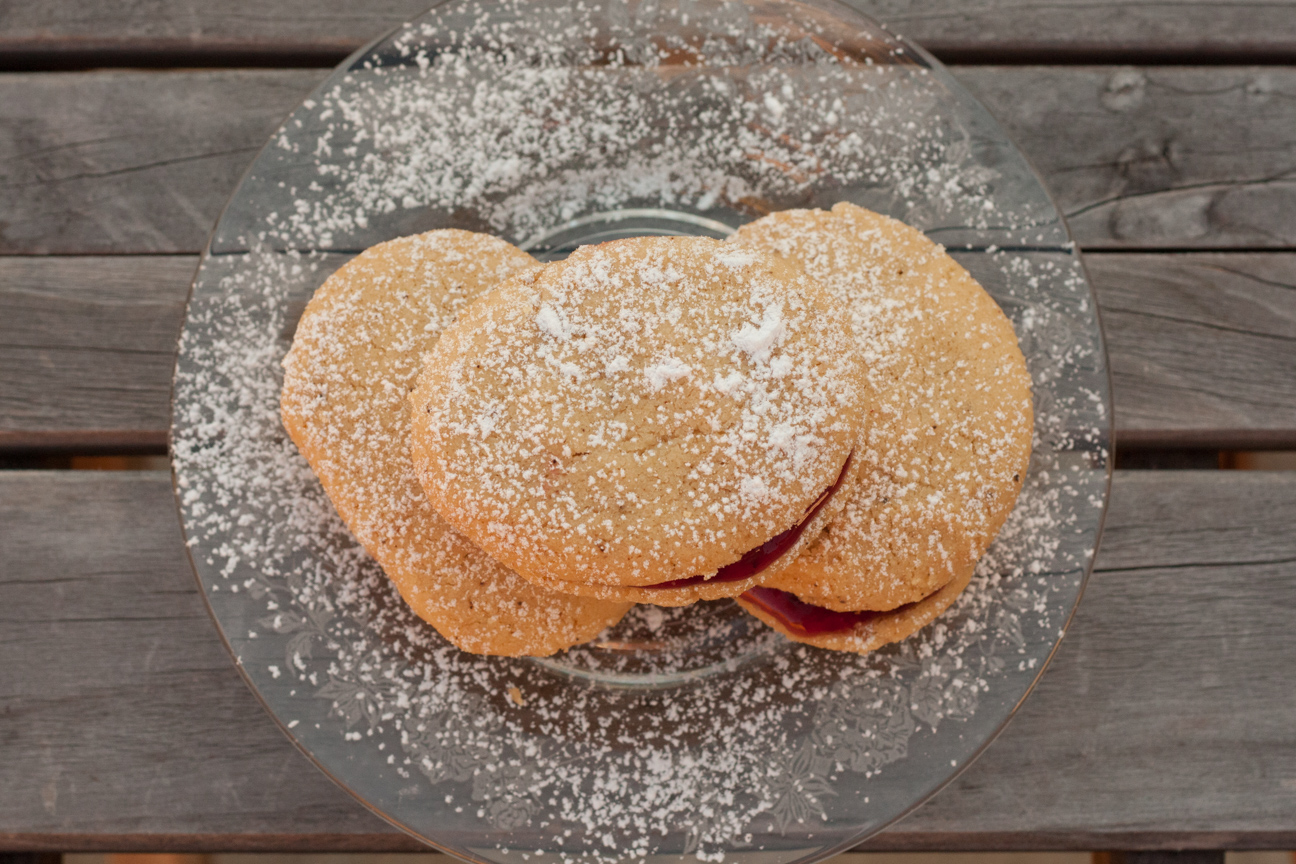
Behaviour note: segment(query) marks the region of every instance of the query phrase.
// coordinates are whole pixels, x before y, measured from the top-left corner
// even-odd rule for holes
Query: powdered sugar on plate
[[[998,169],[1001,145],[981,133],[988,116],[959,124],[944,109],[952,82],[941,70],[929,68],[863,19],[846,22],[822,9],[798,3],[643,3],[632,14],[608,5],[505,2],[445,4],[329,80],[276,135],[245,185],[248,208],[235,201],[216,236],[217,249],[258,241],[281,248],[360,249],[389,238],[383,227],[414,233],[450,219],[521,243],[565,221],[608,210],[647,206],[746,216],[798,206],[832,206],[849,187],[866,198],[858,202],[924,229],[936,229],[948,247],[995,232],[997,245],[1067,241],[1039,184]]]
[[[274,716],[331,776],[402,827],[457,854],[479,860],[626,860],[658,855],[769,862],[809,860],[853,843],[913,806],[969,761],[1007,718],[1059,641],[1091,562],[1106,495],[1109,404],[1104,360],[1089,289],[1056,215],[1026,166],[977,107],[862,19],[797,4],[642,3],[638,11],[538,2],[519,4],[452,3],[407,27],[334,77],[286,123],[232,201],[198,277],[180,347],[172,438],[177,492],[191,555],[215,619],[248,679]],[[767,208],[828,205],[843,198],[913,221],[949,245],[1000,248],[957,255],[1013,319],[1035,383],[1036,450],[1019,504],[958,606],[914,638],[864,658],[793,646],[721,603],[702,610],[640,608],[594,643],[540,663],[459,653],[413,615],[349,534],[279,423],[280,362],[312,290],[355,249],[413,231],[445,225],[491,231],[518,242],[586,217],[590,232],[646,230],[616,213],[650,207],[686,232],[701,218],[734,226]],[[753,322],[748,341],[756,353],[772,320]],[[661,380],[686,373],[663,358]]]

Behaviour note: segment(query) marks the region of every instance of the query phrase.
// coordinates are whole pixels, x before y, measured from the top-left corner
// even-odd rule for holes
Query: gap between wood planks
[[[151,69],[201,68],[226,69],[333,68],[364,43],[323,46],[290,44],[250,47],[235,45],[192,45],[181,39],[138,45],[128,43],[91,46],[80,44],[65,46],[11,44],[0,38],[0,72],[50,72],[118,68]],[[1257,46],[1192,49],[1143,47],[1139,48],[1074,45],[1051,47],[970,46],[928,42],[922,46],[944,64],[1009,66],[1028,65],[1239,66],[1296,66],[1296,49]]]

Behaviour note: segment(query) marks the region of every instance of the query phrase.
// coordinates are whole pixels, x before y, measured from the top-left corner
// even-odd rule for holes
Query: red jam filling
[[[809,636],[847,631],[881,617],[906,611],[927,598],[884,611],[870,611],[840,612],[804,602],[791,593],[776,589],[763,587],[754,587],[743,593],[740,598],[753,604],[774,618],[794,635]]]
[[[683,588],[705,583],[741,581],[758,574],[788,551],[796,544],[806,527],[841,486],[847,475],[854,453],[848,457],[836,479],[807,510],[801,522],[746,553],[738,560],[722,567],[710,578],[698,575],[642,587],[651,589]]]

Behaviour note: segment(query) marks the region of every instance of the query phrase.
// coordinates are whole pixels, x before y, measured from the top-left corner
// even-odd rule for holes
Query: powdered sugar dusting
[[[764,309],[760,322],[756,325],[749,323],[745,325],[731,336],[734,345],[748,355],[754,363],[764,363],[769,361],[772,352],[788,331],[782,316],[781,304],[773,303]]]
[[[631,611],[623,629],[544,664],[463,655],[414,617],[341,522],[278,421],[279,365],[305,299],[346,256],[248,250],[260,241],[273,248],[355,248],[435,226],[490,227],[516,241],[583,214],[630,207],[664,207],[723,216],[852,197],[926,227],[973,226],[960,235],[988,246],[988,238],[1053,241],[1062,233],[1042,197],[1018,194],[1036,181],[999,152],[984,160],[937,77],[922,70],[849,65],[833,54],[819,11],[793,5],[808,38],[779,36],[732,3],[713,47],[689,41],[689,51],[731,51],[724,64],[668,65],[652,36],[678,29],[679,7],[654,5],[678,23],[635,19],[619,4],[610,51],[617,62],[585,67],[516,50],[530,40],[580,55],[594,6],[579,11],[537,1],[522,5],[451,3],[405,32],[294,115],[231,205],[212,250],[205,260],[188,313],[175,385],[174,462],[184,529],[205,594],[242,668],[273,712],[333,775],[393,819],[466,855],[498,862],[529,860],[539,849],[563,861],[624,861],[662,854],[771,862],[808,859],[896,816],[970,757],[1026,691],[1064,627],[1091,556],[1105,495],[1105,371],[1089,296],[1075,257],[1060,249],[979,254],[962,259],[1014,318],[1034,376],[1038,443],[1019,503],[958,606],[916,637],[866,658],[833,654],[727,629],[746,616],[705,618],[720,640],[706,649],[719,660],[726,638],[754,648],[744,664],[724,665],[685,685],[621,688],[574,680],[552,670],[585,670],[595,682],[649,667],[669,678],[691,610]],[[725,375],[705,382],[732,395],[746,393],[748,381]],[[721,13],[693,3],[694,25]]]
[[[1083,453],[1042,455],[1016,509],[959,606],[918,637],[865,659],[773,644],[763,660],[685,687],[642,692],[577,686],[536,667],[461,654],[407,612],[388,582],[345,531],[309,470],[277,425],[278,358],[287,348],[283,322],[330,261],[268,255],[240,261],[209,260],[190,311],[177,383],[176,470],[188,536],[213,607],[249,675],[282,718],[302,721],[293,731],[349,785],[420,831],[473,831],[513,850],[545,847],[566,856],[620,861],[670,849],[717,857],[725,850],[816,847],[814,836],[849,836],[861,815],[894,813],[887,801],[909,788],[909,772],[923,773],[920,752],[968,753],[956,739],[972,729],[986,698],[1011,704],[1064,623],[1087,560],[1069,537],[1088,538],[1104,494],[1103,472],[1091,470]],[[951,718],[964,719],[953,746],[937,736]],[[908,755],[906,772],[891,774],[885,766]],[[507,696],[517,686],[524,706]],[[569,832],[559,848],[546,843]],[[607,653],[593,646],[583,656]]]
[[[665,357],[661,361],[645,367],[644,374],[652,391],[659,391],[669,384],[687,377],[692,373],[692,368],[674,357]],[[617,364],[626,362],[624,356],[619,355],[605,365],[605,369],[617,370],[622,368]]]
[[[388,238],[376,226],[395,221],[408,233],[426,229],[472,200],[481,226],[517,243],[575,217],[625,207],[664,207],[745,216],[848,197],[828,190],[863,189],[867,204],[924,228],[940,228],[949,245],[993,231],[1001,246],[1026,240],[1065,243],[1065,235],[1047,227],[1053,211],[1036,186],[1002,195],[1007,180],[979,154],[980,135],[941,116],[946,83],[878,34],[874,42],[863,19],[846,27],[819,8],[775,1],[758,10],[739,3],[641,4],[630,22],[612,7],[551,1],[541,10],[519,0],[496,3],[453,2],[407,28],[381,53],[331,80],[279,135],[263,160],[275,171],[250,178],[269,215],[233,211],[218,242],[237,242],[234,233],[288,248],[359,249]]]
[[[542,332],[559,341],[566,341],[569,335],[569,326],[550,303],[543,303],[535,316],[535,322]]]
[[[533,580],[581,594],[592,586],[635,587],[713,573],[801,521],[810,505],[834,481],[856,443],[864,410],[858,395],[863,371],[852,349],[852,332],[833,313],[832,298],[799,270],[763,253],[749,253],[742,268],[717,264],[725,245],[707,238],[633,238],[580,249],[566,260],[514,276],[467,310],[437,344],[412,395],[411,456],[435,508],[492,556]],[[483,413],[497,418],[497,435],[476,435]],[[737,400],[711,385],[739,377]]]

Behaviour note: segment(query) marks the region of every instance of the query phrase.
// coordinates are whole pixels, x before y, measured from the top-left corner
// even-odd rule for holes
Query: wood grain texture
[[[1196,446],[1217,449],[1296,449],[1296,255],[1284,252],[1176,255],[1130,254],[1085,256],[1086,264],[1098,297],[1112,371],[1118,442],[1128,445],[1170,447]]]
[[[1065,0],[974,0],[855,0],[855,6],[937,52],[1109,54],[1115,52],[1160,56],[1171,53],[1205,56],[1246,53],[1296,54],[1296,5],[1289,1],[1224,0],[1207,4],[1188,0],[1128,2],[1109,0],[1079,4]],[[0,52],[62,53],[93,51],[141,55],[151,52],[301,54],[342,55],[426,9],[431,0],[378,0],[360,5],[337,0],[227,0],[218,4],[187,0],[138,0],[110,3],[99,0],[55,0],[39,3],[0,1]]]
[[[1139,446],[1273,449],[1296,446],[1296,254],[1286,253],[1089,255],[1086,261],[1098,295],[1112,365],[1118,440]],[[0,450],[136,447],[161,448],[165,444],[175,344],[196,259],[191,256],[0,258]]]
[[[1296,248],[1296,69],[1289,68],[961,67],[955,73],[1003,124],[1040,173],[1082,247],[1095,249]]]
[[[1296,68],[962,67],[954,72],[999,117],[1043,175],[1083,247],[1094,249],[1296,248]],[[210,72],[112,72],[0,75],[0,254],[128,254],[197,252],[244,170],[278,124],[326,74],[320,69]]]
[[[1296,682],[1293,579],[1296,575],[1296,475],[1282,472],[1118,472],[1096,573],[1052,668],[1000,739],[947,790],[866,847],[872,849],[1290,848],[1296,839]],[[168,479],[158,473],[6,472],[0,480],[0,849],[413,849],[414,845],[337,790],[281,736],[240,681],[204,613],[180,540]]]
[[[243,71],[231,72],[106,72],[0,75],[0,254],[198,252],[204,245],[226,200],[268,136],[324,76],[323,71]]]
[[[160,256],[145,258],[88,256],[60,258],[0,257],[0,447],[12,450],[27,447],[164,447],[169,418],[169,389],[184,306],[197,261],[193,256]]]

